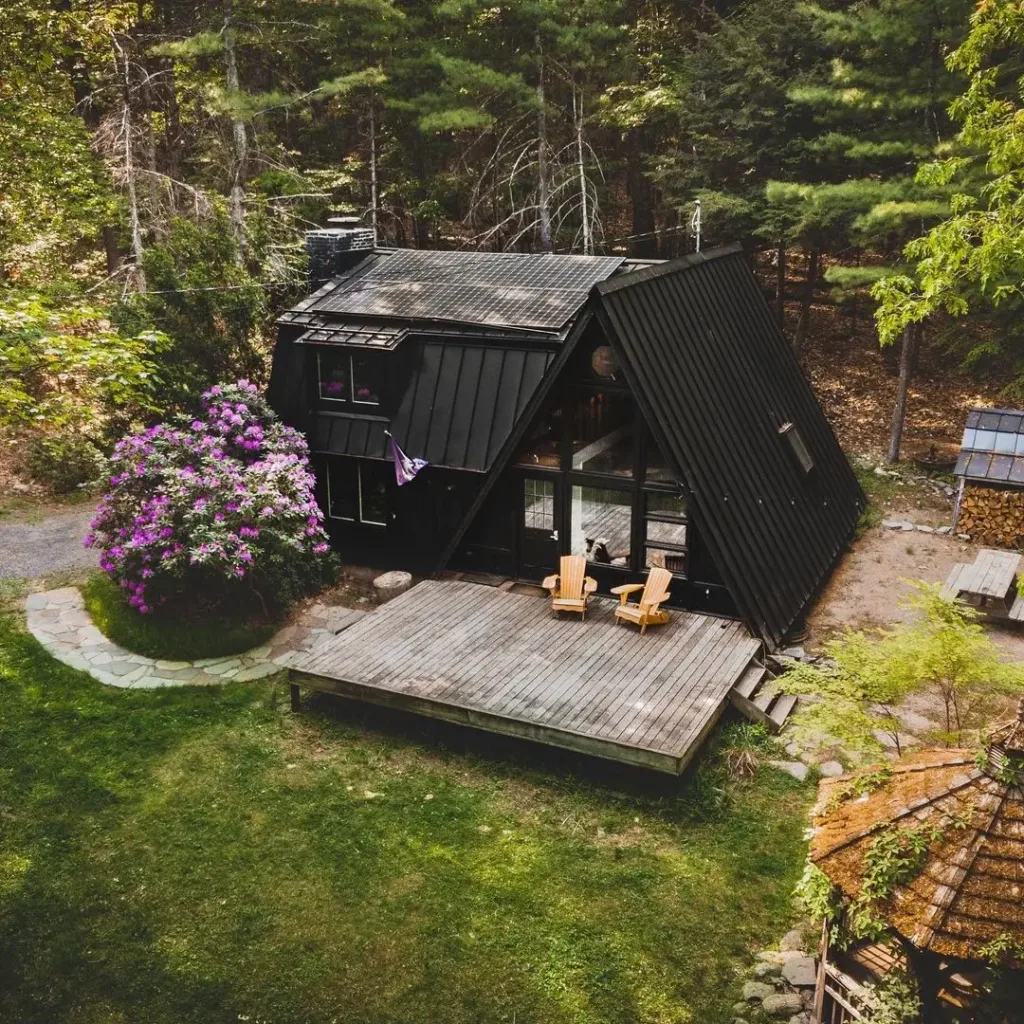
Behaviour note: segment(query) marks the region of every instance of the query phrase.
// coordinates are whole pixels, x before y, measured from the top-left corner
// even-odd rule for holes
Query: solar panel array
[[[977,408],[970,411],[961,444],[961,449],[954,472],[958,475],[973,479],[1024,486],[1024,412],[1020,411]]]
[[[584,303],[594,284],[611,276],[623,263],[622,257],[593,257],[565,255],[398,250],[374,261],[366,270],[343,282],[311,308],[320,311],[346,315],[412,319],[429,319],[472,324],[557,330],[567,323]]]

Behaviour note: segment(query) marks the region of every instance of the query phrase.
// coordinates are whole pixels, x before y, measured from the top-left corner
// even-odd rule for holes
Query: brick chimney
[[[306,232],[306,247],[309,260],[309,282],[311,291],[319,288],[322,284],[353,266],[374,249],[372,229],[364,226],[358,217],[350,216],[329,217],[327,227]]]

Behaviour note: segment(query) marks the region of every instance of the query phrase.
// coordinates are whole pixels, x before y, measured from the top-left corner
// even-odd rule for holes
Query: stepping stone
[[[755,981],[748,981],[743,986],[743,998],[746,1002],[751,1003],[761,1002],[766,998],[774,994],[775,990],[772,986],[763,982]]]
[[[124,659],[119,660],[112,660],[106,664],[106,669],[107,673],[117,677],[124,677],[133,673],[137,673],[140,667],[137,663]]]
[[[45,608],[48,602],[48,595],[44,593],[35,593],[30,595],[26,599],[26,610],[30,612],[40,611]]]
[[[773,767],[788,774],[797,780],[802,782],[806,780],[809,770],[807,765],[801,762],[795,761],[790,762],[784,761],[772,760],[767,762]]]
[[[803,930],[799,928],[794,928],[785,934],[779,944],[780,952],[804,951],[805,939]]]
[[[805,988],[814,987],[816,983],[816,971],[814,959],[808,955],[788,961],[782,968],[782,977],[794,988]]]
[[[208,674],[215,675],[226,675],[229,671],[237,669],[241,666],[241,661],[237,656],[229,659],[207,664],[203,668]],[[197,661],[196,666],[200,665]]]
[[[190,668],[192,667],[192,663],[188,661],[175,661],[163,659],[159,659],[155,661],[155,668],[166,670],[176,670]]]
[[[844,774],[845,770],[842,764],[837,761],[832,760],[824,762],[817,767],[821,775],[826,778],[835,778]]]
[[[280,671],[280,666],[270,662],[261,662],[248,668],[240,669],[235,676],[235,680],[241,682],[254,680],[265,677]]]

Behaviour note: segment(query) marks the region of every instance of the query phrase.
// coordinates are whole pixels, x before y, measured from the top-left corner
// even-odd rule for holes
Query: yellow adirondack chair
[[[559,574],[546,577],[541,585],[550,592],[551,610],[556,613],[563,611],[578,613],[584,620],[590,595],[596,591],[598,585],[595,579],[585,575],[586,561],[584,556],[577,555],[561,556]]]
[[[669,613],[659,609],[659,605],[670,597],[668,586],[673,576],[670,571],[661,567],[650,568],[646,584],[630,584],[612,588],[611,593],[620,596],[620,604],[615,611],[615,619],[634,623],[640,626],[642,635],[649,624],[665,624],[669,619]],[[638,602],[628,603],[628,595],[643,590]]]

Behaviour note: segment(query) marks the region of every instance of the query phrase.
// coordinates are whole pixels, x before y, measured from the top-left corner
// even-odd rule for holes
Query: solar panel
[[[346,315],[439,320],[474,324],[559,330],[581,307],[594,284],[609,277],[624,262],[622,257],[593,257],[565,255],[398,250],[374,261],[366,270],[345,281],[315,304],[315,310]]]

